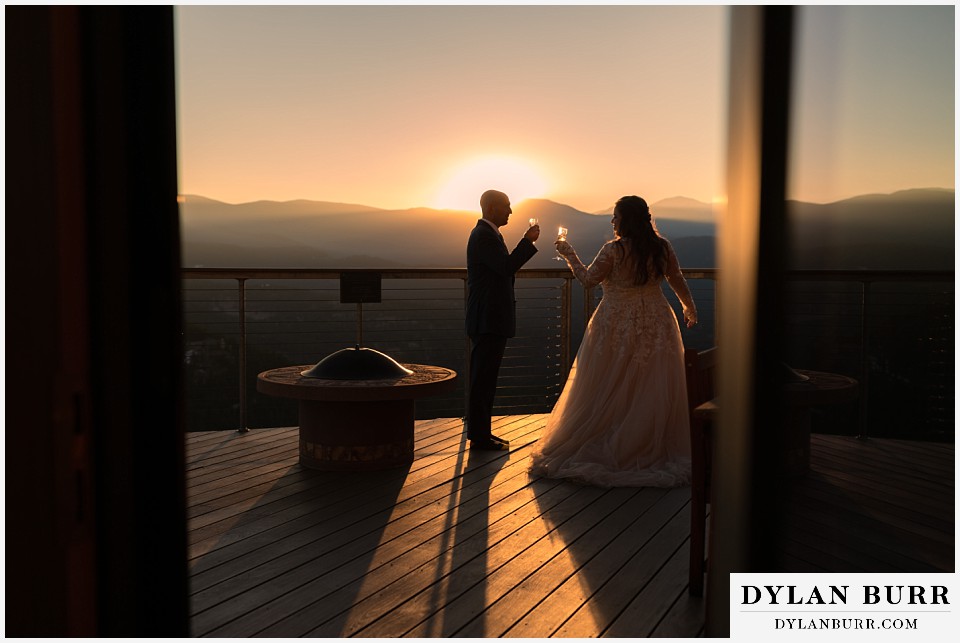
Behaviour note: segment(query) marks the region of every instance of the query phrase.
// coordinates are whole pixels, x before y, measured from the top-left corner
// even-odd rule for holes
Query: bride
[[[690,483],[689,424],[681,333],[675,315],[660,287],[664,278],[682,303],[685,324],[691,328],[697,321],[696,308],[671,244],[656,232],[647,203],[639,196],[625,196],[617,202],[613,216],[614,240],[603,245],[590,267],[585,267],[569,242],[557,241],[557,250],[564,256],[577,279],[587,288],[602,283],[603,297],[589,323],[564,388],[533,451],[531,472],[544,477],[565,478],[601,487],[628,486],[674,487]]]

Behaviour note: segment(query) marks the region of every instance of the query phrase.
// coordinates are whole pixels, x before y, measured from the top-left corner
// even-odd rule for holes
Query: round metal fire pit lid
[[[301,372],[301,376],[322,379],[355,380],[399,379],[414,372],[406,368],[384,353],[368,348],[355,347],[342,349],[327,356],[310,369]]]

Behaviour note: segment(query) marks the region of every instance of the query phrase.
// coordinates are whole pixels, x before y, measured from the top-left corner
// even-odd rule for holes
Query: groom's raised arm
[[[506,277],[515,274],[537,251],[535,244],[524,236],[513,251],[508,254],[505,248],[497,237],[493,235],[485,234],[478,239],[477,252],[477,260],[496,274]]]

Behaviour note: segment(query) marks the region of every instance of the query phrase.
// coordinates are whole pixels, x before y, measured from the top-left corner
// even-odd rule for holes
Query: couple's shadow
[[[452,560],[455,569],[483,568],[484,574],[466,574],[454,582],[476,582],[475,588],[458,599],[471,617],[467,622],[445,623],[439,635],[448,636],[545,638],[549,637],[650,636],[658,624],[649,621],[648,605],[676,592],[670,583],[687,561],[676,548],[689,531],[689,515],[683,511],[689,497],[689,488],[607,488],[541,477],[529,472],[529,440],[515,440],[508,458],[494,452],[466,452],[464,459],[464,481],[481,473],[490,473],[471,484],[478,486],[472,497],[485,503],[482,530],[456,531]],[[690,618],[683,618],[683,635],[695,635],[701,603],[689,606]],[[661,574],[664,564],[673,571]],[[452,618],[461,619],[455,609]]]
[[[448,525],[449,548],[436,562],[435,577],[430,589],[430,609],[434,614],[414,633],[419,637],[445,637],[486,636],[486,611],[490,603],[490,575],[509,560],[502,542],[509,534],[510,528],[503,523],[516,511],[518,492],[529,482],[521,456],[515,452],[471,450],[465,436],[458,446],[457,459],[446,510]]]
[[[440,560],[436,570],[437,577],[432,589],[436,594],[432,602],[439,611],[420,635],[426,637],[441,637],[464,636],[467,631],[484,628],[488,589],[487,583],[491,565],[490,555],[491,523],[496,520],[496,509],[491,510],[501,497],[496,491],[501,473],[511,464],[510,452],[471,450],[465,436],[460,443],[454,483],[451,490],[447,515],[450,522],[451,547],[446,561]]]

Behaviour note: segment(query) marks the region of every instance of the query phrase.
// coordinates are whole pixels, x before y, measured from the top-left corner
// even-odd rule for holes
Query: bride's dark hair
[[[659,235],[654,224],[646,201],[639,196],[624,196],[618,200],[615,206],[615,212],[619,212],[620,220],[618,233],[619,239],[618,243],[625,249],[630,248],[635,271],[635,283],[639,285],[647,283],[651,278],[657,279],[665,274],[667,267],[667,248],[665,240]]]

